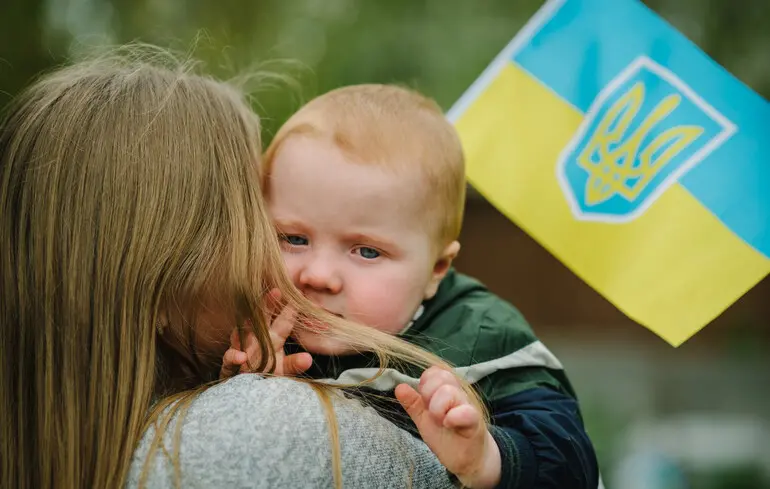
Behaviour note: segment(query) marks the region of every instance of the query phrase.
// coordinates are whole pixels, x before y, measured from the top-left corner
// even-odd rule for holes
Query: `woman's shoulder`
[[[261,445],[256,452],[272,451],[274,456],[287,456],[294,450],[307,443],[328,445],[327,416],[318,394],[306,382],[284,377],[264,377],[254,374],[241,374],[209,388],[193,401],[185,418],[184,432],[191,433],[193,429],[205,430],[209,441],[214,441],[211,432],[232,434],[239,433],[242,440],[250,440],[250,444],[269,442],[270,448]],[[365,409],[358,405],[337,402],[334,411],[344,418],[350,410],[357,412]],[[230,445],[235,442],[229,440],[217,440]],[[234,447],[255,450],[248,446]]]
[[[333,488],[332,441],[327,413],[317,392],[307,383],[287,378],[266,378],[250,374],[243,374],[209,388],[198,396],[184,413],[175,416],[164,434],[164,449],[158,450],[149,459],[146,488],[174,488],[176,469],[172,454],[179,453],[178,464],[182,488],[212,487],[223,485],[253,488],[290,487]],[[330,391],[329,395],[333,402],[345,487],[399,487],[412,477],[412,487],[443,487],[447,480],[445,471],[425,445],[377,415],[375,411]],[[155,431],[150,427],[135,453],[127,487],[136,487],[148,458]],[[180,419],[182,423],[179,439],[175,436]],[[175,440],[180,441],[176,453]]]
[[[271,421],[273,423],[284,418],[296,416],[299,411],[309,414],[318,411],[319,403],[317,395],[309,385],[303,382],[283,377],[266,378],[255,374],[241,374],[207,389],[193,401],[190,414],[206,418],[210,414],[215,415],[218,424],[234,421],[242,422],[242,416],[238,414],[247,411],[256,416],[261,412],[269,412],[273,414]],[[250,415],[250,421],[255,421]]]
[[[263,378],[257,375],[243,374],[209,388],[196,397],[186,409],[178,411],[166,429],[163,438],[163,447],[150,454],[155,434],[154,426],[148,429],[136,450],[129,475],[128,487],[137,487],[148,460],[146,488],[168,488],[176,486],[174,479],[177,463],[182,480],[181,487],[213,487],[229,483],[241,487],[243,481],[251,481],[247,487],[262,488],[275,487],[278,482],[285,482],[295,475],[309,479],[311,487],[324,487],[333,482],[323,462],[309,463],[303,460],[309,452],[316,453],[320,440],[329,439],[323,411],[310,386],[294,380],[282,378]],[[180,453],[175,461],[173,453]],[[296,464],[287,462],[296,458]]]

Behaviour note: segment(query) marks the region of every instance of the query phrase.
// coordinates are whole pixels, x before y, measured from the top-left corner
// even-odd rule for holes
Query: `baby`
[[[558,359],[537,338],[516,308],[487,290],[481,283],[454,270],[451,264],[460,250],[459,236],[464,212],[465,192],[464,156],[458,136],[435,102],[411,90],[391,85],[357,85],[334,90],[309,102],[285,123],[266,152],[262,170],[264,191],[282,244],[286,266],[295,284],[306,296],[331,313],[398,336],[445,359],[479,391],[492,416],[489,430],[481,413],[469,403],[453,374],[437,368],[419,372],[388,370],[371,386],[384,396],[397,397],[421,437],[448,468],[470,463],[473,476],[460,479],[468,487],[553,488],[596,489],[599,474],[594,450],[583,425],[576,397]],[[305,331],[296,334],[297,350],[313,353],[313,366],[306,357],[302,362],[310,375],[351,383],[371,377],[376,363],[370,354],[352,351],[324,335]],[[246,355],[235,355],[231,349],[225,363],[236,367],[246,361]]]

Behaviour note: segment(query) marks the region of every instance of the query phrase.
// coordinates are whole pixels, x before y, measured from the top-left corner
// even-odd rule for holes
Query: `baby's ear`
[[[433,268],[431,278],[424,292],[424,300],[431,299],[436,293],[441,281],[445,276],[449,270],[453,261],[458,255],[461,245],[457,240],[453,241],[443,249],[435,263]]]

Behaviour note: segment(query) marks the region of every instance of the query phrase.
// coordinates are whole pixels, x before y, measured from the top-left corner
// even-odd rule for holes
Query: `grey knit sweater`
[[[249,488],[333,488],[330,440],[327,421],[317,394],[307,385],[285,378],[264,379],[258,376],[245,374],[208,389],[193,402],[183,421],[179,461],[182,488]],[[380,417],[370,408],[365,408],[354,401],[341,398],[335,401],[335,411],[339,425],[344,488],[400,488],[410,486],[416,488],[454,488],[443,467],[424,444]],[[150,464],[146,487],[150,489],[175,488],[174,466],[168,456],[158,449]],[[154,430],[149,429],[137,448],[130,470],[127,488],[137,488]],[[167,451],[173,456],[175,425],[172,420],[164,440]]]

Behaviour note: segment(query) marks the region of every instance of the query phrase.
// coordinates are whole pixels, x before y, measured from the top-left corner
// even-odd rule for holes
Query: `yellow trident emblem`
[[[630,136],[626,138],[629,127],[639,112],[645,97],[645,87],[642,82],[638,82],[611,106],[600,122],[577,159],[577,163],[589,173],[586,185],[585,201],[587,205],[597,205],[619,194],[630,202],[636,199],[654,177],[679,153],[698,138],[704,131],[703,127],[691,125],[669,128],[659,134],[643,149],[642,143],[651,130],[678,107],[682,99],[680,94],[669,94],[659,103]]]

